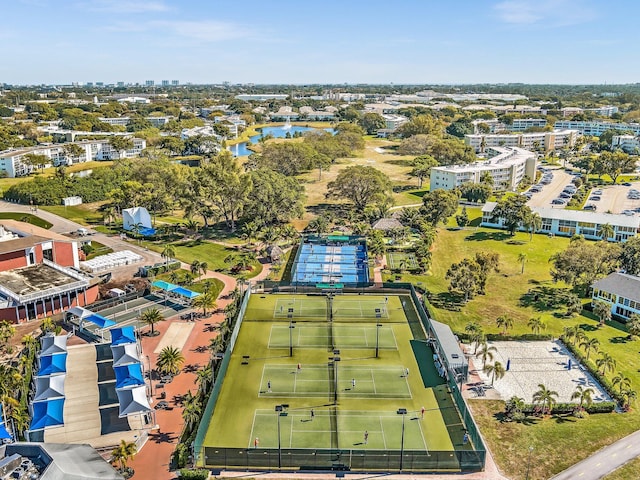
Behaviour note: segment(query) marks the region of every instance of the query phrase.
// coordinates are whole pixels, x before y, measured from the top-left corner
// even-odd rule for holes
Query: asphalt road
[[[638,431],[604,448],[587,458],[553,477],[551,480],[598,480],[640,455],[640,431]],[[586,443],[590,439],[585,439]]]

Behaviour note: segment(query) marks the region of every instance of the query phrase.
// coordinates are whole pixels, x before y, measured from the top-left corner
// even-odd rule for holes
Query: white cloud
[[[573,25],[587,22],[596,18],[596,12],[582,0],[504,0],[492,6],[498,19],[506,24],[524,26],[559,27]]]
[[[90,10],[105,12],[122,13],[142,13],[165,12],[171,9],[163,1],[151,0],[92,0],[94,1],[82,3],[84,7]]]

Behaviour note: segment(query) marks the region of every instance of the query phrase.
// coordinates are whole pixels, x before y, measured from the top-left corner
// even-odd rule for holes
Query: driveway
[[[541,192],[533,194],[532,198],[527,203],[528,206],[533,207],[542,207],[547,208],[552,207],[551,201],[559,196],[559,195],[566,186],[570,184],[574,176],[567,173],[562,169],[548,170],[553,173],[554,177],[552,181],[549,185],[544,185]]]

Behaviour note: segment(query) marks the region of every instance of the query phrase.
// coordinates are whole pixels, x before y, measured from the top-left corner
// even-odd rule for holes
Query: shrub
[[[192,480],[205,480],[209,478],[209,471],[205,469],[198,469],[194,470],[184,469],[179,470],[179,478],[183,479]]]

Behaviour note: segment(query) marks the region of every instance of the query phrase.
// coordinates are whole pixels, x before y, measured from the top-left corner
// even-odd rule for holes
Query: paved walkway
[[[632,434],[600,450],[589,457],[551,478],[551,480],[595,480],[603,478],[604,476],[632,460],[640,455],[640,431],[637,431]]]

